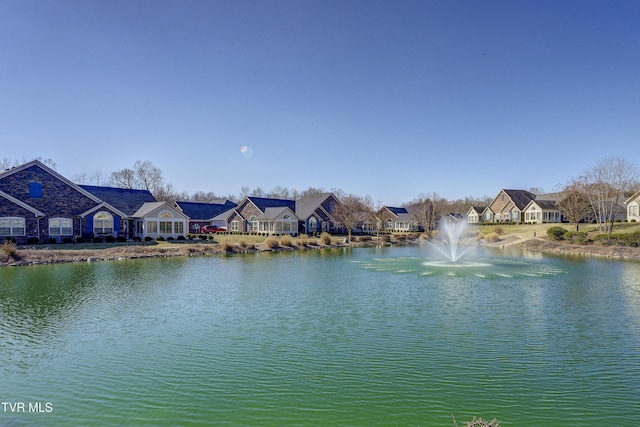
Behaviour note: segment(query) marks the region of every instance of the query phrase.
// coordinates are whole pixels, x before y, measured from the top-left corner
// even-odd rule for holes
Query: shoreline
[[[317,243],[300,246],[280,246],[276,248],[269,248],[263,243],[244,248],[238,245],[225,249],[222,244],[213,244],[197,243],[182,245],[133,246],[120,246],[90,249],[18,249],[15,255],[0,262],[0,267],[10,267],[77,262],[88,262],[175,257],[214,256],[270,252],[367,247],[382,245],[386,246],[420,244],[416,241],[406,240],[407,241],[383,242],[369,241],[363,242],[353,241],[349,243],[334,243],[327,245]],[[500,241],[479,243],[483,247],[498,249],[518,249],[524,251],[553,255],[574,256],[626,260],[640,260],[640,248],[619,246],[581,245],[551,241],[544,238],[524,238],[515,234],[507,234]]]

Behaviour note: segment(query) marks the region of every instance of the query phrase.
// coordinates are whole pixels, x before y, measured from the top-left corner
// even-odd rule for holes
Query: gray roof
[[[296,215],[301,219],[305,219],[310,217],[317,208],[328,198],[333,194],[331,193],[318,193],[301,198],[296,201],[295,210]]]
[[[154,196],[147,190],[131,189],[112,187],[85,185],[79,185],[79,187],[96,197],[105,202],[129,216],[133,216],[136,211],[145,203],[150,202],[156,202]]]

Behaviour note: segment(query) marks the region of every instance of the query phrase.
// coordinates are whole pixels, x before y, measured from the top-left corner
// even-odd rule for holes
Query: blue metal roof
[[[181,201],[175,202],[183,212],[193,220],[208,220],[224,212],[237,206],[237,204],[226,199],[225,204],[217,203],[189,202]]]
[[[113,187],[109,187],[85,185],[79,185],[81,188],[128,215],[133,215],[145,202],[156,202],[155,198],[148,190],[130,189]]]
[[[260,211],[264,212],[267,207],[286,207],[290,208],[294,213],[295,211],[296,202],[293,200],[275,199],[269,198],[253,197],[249,196],[248,199],[256,205]]]

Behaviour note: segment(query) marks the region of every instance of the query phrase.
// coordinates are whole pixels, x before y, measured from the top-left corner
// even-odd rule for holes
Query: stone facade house
[[[43,242],[52,239],[58,242],[76,238],[85,234],[93,225],[87,223],[87,214],[100,205],[112,215],[117,215],[118,211],[45,165],[36,160],[8,169],[0,173],[0,239],[12,238],[19,243],[25,243],[31,239]]]
[[[535,199],[535,194],[525,190],[502,189],[487,208],[483,214],[484,218],[484,222],[520,222],[524,221],[524,217],[523,212],[525,208],[530,201]]]
[[[299,219],[295,212],[296,201],[290,200],[276,199],[246,196],[240,202],[236,207],[224,212],[213,218],[213,221],[224,221],[227,225],[227,230],[233,232],[252,232],[268,234],[284,234],[297,235]]]
[[[333,232],[338,230],[339,225],[333,216],[336,206],[340,203],[333,193],[320,193],[318,194],[310,195],[297,200],[295,204],[295,212],[299,219],[299,225],[298,229],[300,233],[305,233],[310,234],[324,232]]]

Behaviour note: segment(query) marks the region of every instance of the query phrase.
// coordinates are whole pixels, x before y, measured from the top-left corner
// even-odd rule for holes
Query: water
[[[223,257],[119,261],[0,269],[0,401],[41,411],[12,412],[0,406],[0,425],[19,426],[119,425],[334,426],[450,426],[453,413],[461,424],[475,416],[500,419],[502,426],[573,426],[634,425],[640,413],[640,263],[585,259],[567,259],[478,253],[463,266],[445,266],[425,248],[389,248],[381,249],[333,250]]]

